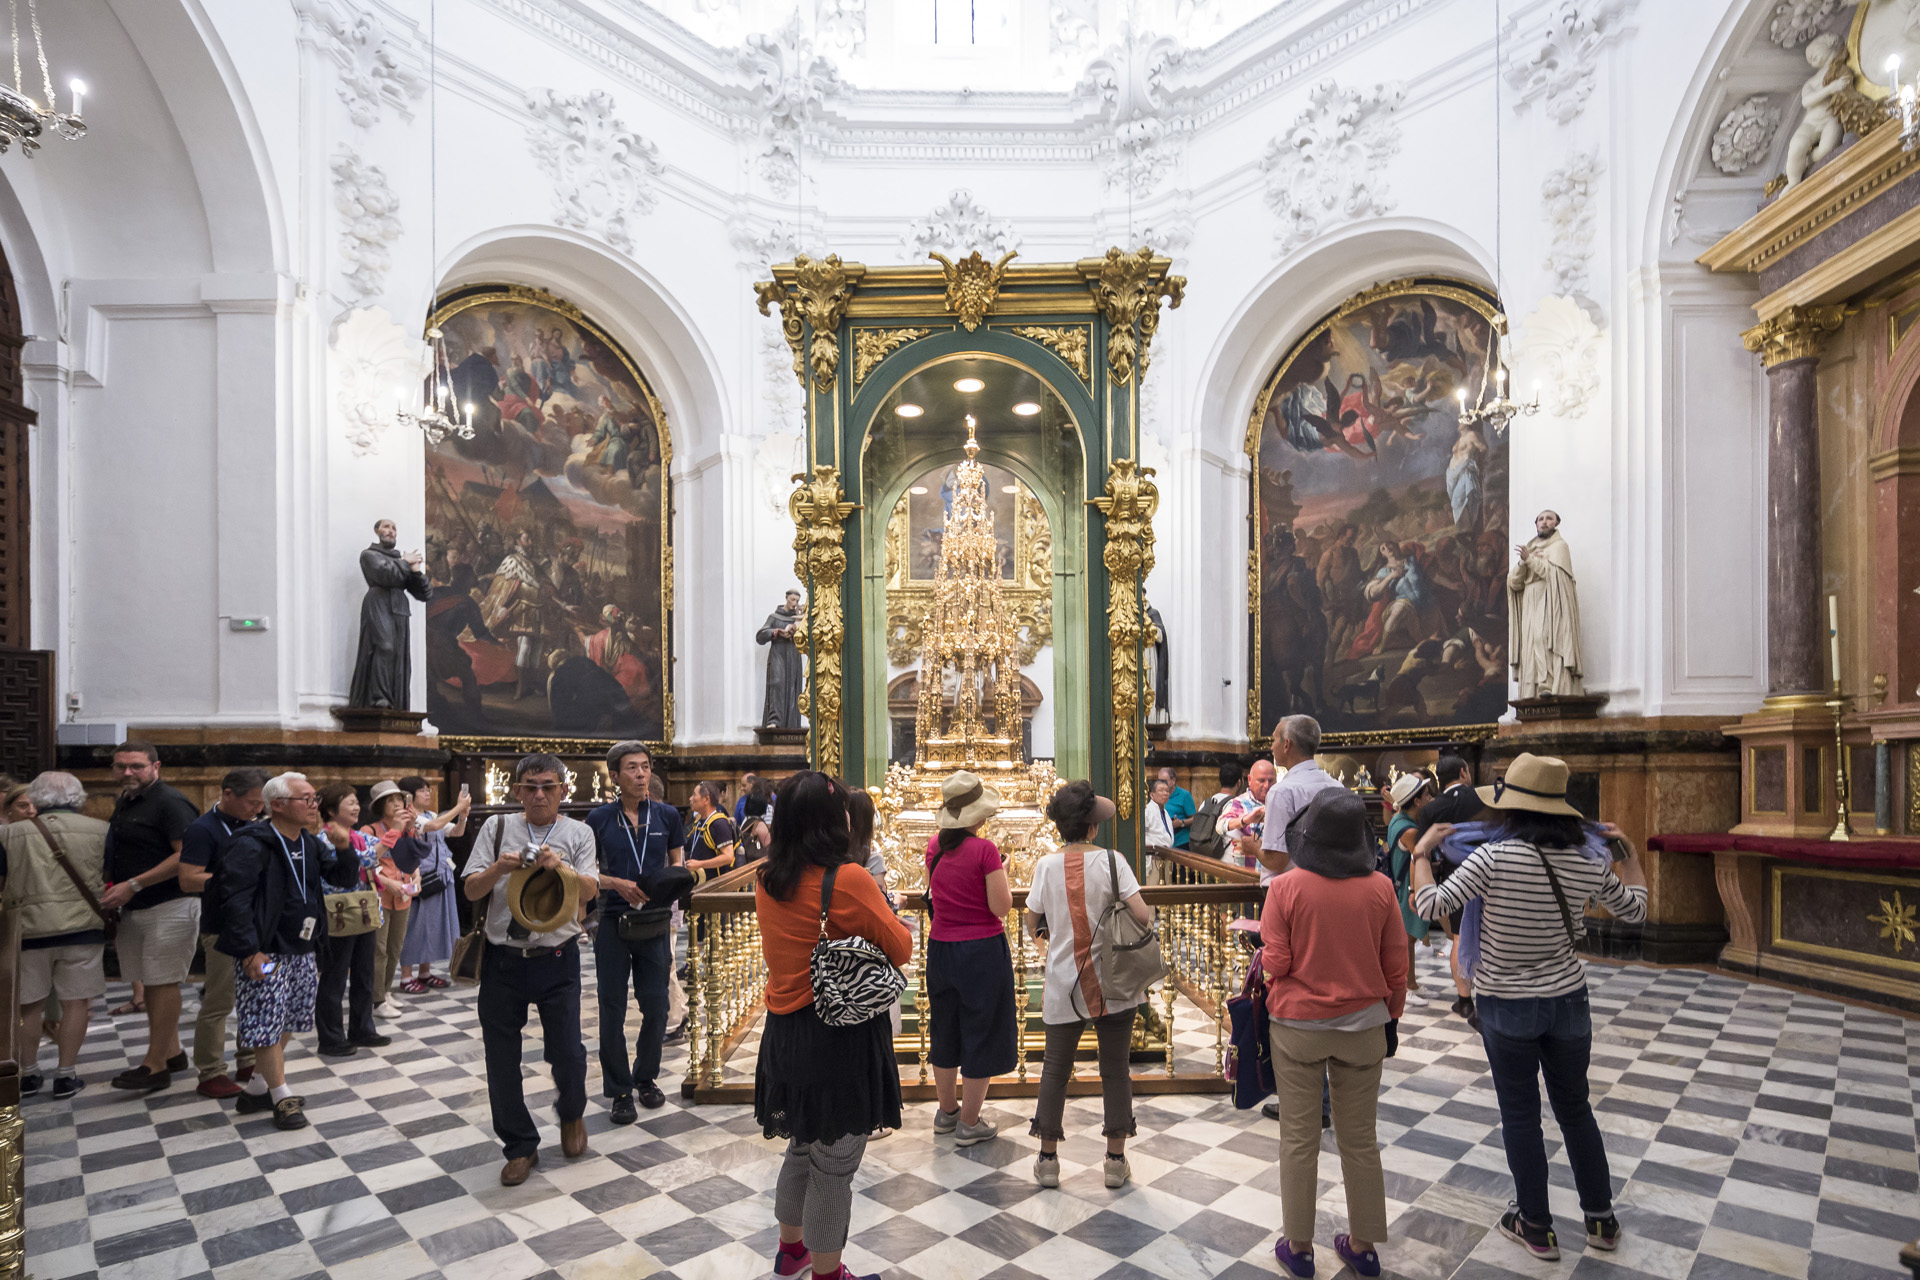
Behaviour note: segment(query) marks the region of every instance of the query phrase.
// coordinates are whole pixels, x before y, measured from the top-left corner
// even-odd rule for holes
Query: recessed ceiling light
[[[1034,416],[1040,412],[1040,405],[1031,401],[1017,403],[1012,406],[1012,411],[1016,414],[1022,416]]]
[[[967,377],[957,380],[953,385],[957,391],[968,394],[976,393],[982,390],[985,384],[981,379],[973,377]]]
[[[926,495],[929,491],[928,487],[916,485],[911,487],[909,492],[914,495]]]
[[[1017,494],[1019,490],[1017,485],[1012,484],[1003,486],[1001,492],[1009,494]]]
[[[922,415],[924,411],[922,407],[916,404],[908,403],[902,403],[895,408],[896,415],[905,418],[916,418]]]

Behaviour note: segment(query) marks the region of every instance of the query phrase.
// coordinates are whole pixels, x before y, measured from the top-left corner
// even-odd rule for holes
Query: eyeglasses
[[[520,791],[540,794],[552,791],[558,791],[562,785],[559,781],[541,783],[523,782],[515,784]]]

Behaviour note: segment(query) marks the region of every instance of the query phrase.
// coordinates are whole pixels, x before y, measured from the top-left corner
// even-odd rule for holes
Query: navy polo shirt
[[[644,874],[665,868],[669,849],[685,848],[684,824],[679,810],[671,805],[649,800],[640,813],[640,825],[631,825],[626,821],[621,803],[617,800],[593,809],[584,820],[595,835],[598,869],[617,878],[638,881]],[[617,913],[631,908],[618,893],[608,889],[601,894],[601,911]]]
[[[181,864],[205,868],[217,875],[220,855],[235,834],[249,824],[245,820],[229,817],[216,806],[196,819],[181,836]],[[221,931],[217,895],[211,891],[212,881],[202,893],[201,933],[217,935]]]

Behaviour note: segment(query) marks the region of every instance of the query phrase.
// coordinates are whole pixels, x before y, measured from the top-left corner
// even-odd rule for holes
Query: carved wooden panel
[[[53,659],[52,652],[0,648],[0,772],[21,780],[53,767],[55,758]]]

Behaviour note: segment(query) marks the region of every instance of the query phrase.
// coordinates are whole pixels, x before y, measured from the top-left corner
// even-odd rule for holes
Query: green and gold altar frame
[[[887,545],[889,520],[906,489],[931,468],[959,459],[967,412],[979,418],[979,461],[1009,471],[1040,506],[1050,539],[1056,754],[1062,777],[1088,776],[1120,809],[1114,839],[1124,849],[1139,849],[1143,747],[1141,582],[1152,566],[1157,488],[1138,455],[1139,392],[1163,302],[1178,307],[1185,285],[1151,249],[1115,250],[1071,264],[1030,265],[973,254],[961,261],[872,268],[831,255],[779,264],[755,288],[763,314],[777,312],[805,393],[807,472],[794,477],[795,568],[807,594],[803,647],[810,661],[805,702],[812,764],[861,785],[879,784],[887,765]]]

